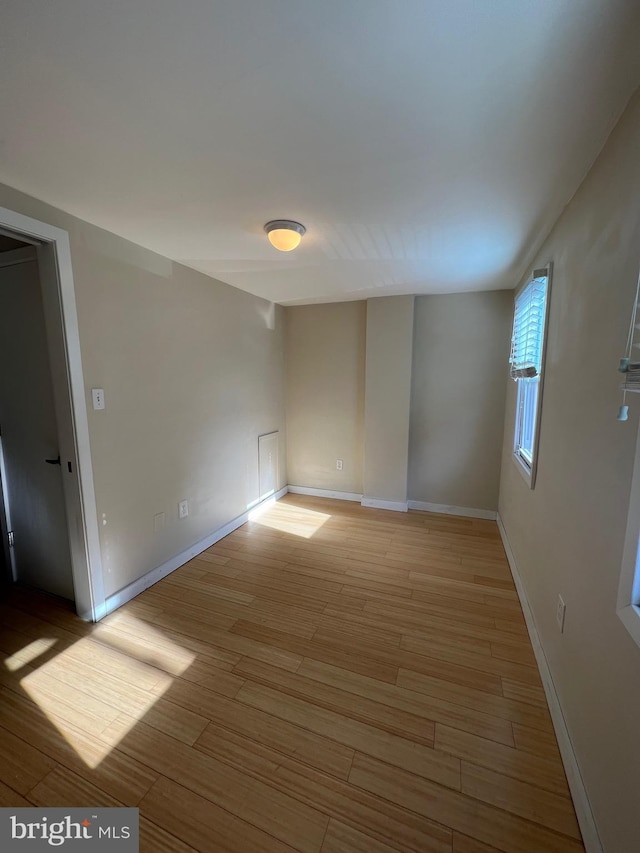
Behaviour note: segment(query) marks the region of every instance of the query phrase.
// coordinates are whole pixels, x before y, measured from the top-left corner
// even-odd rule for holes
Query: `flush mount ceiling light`
[[[299,245],[301,238],[306,233],[306,228],[301,224],[297,222],[289,220],[274,220],[265,224],[264,229],[271,244],[277,249],[281,251],[286,252],[293,250]]]

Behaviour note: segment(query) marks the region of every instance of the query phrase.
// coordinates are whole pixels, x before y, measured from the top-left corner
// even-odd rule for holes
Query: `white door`
[[[54,405],[42,300],[37,259],[0,267],[0,430],[4,460],[5,478],[3,485],[9,508],[13,540],[12,551],[16,580],[69,599],[74,599],[73,583]]]

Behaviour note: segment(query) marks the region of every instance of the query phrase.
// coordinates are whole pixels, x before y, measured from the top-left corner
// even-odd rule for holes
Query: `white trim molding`
[[[408,512],[408,502],[380,500],[364,497],[361,500],[361,505],[364,507],[381,509],[395,511],[404,512]]]
[[[287,493],[289,487],[285,486],[267,499],[258,503],[234,519],[196,543],[159,566],[151,570],[119,591],[111,595],[106,599],[103,617],[112,612],[170,574],[250,520],[252,516],[256,515]]]
[[[635,453],[624,547],[617,602],[617,614],[636,643],[640,646],[640,506],[640,425],[636,440]]]
[[[363,499],[361,494],[331,490],[312,488],[289,484],[288,489],[289,493],[305,495],[342,500],[359,502]]]
[[[588,796],[558,696],[536,626],[533,614],[502,519],[498,513],[497,522],[523,613],[543,685],[562,759],[578,821],[587,853],[603,853],[603,848],[598,833]]]
[[[492,520],[496,520],[497,516],[496,511],[482,509],[440,504],[420,501],[408,500],[408,509],[441,514],[448,514],[457,516]]]

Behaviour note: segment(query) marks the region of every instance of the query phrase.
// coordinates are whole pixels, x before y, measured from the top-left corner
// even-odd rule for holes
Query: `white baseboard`
[[[363,507],[374,508],[405,512],[409,509],[444,514],[449,514],[459,516],[492,520],[496,520],[497,512],[488,510],[431,503],[411,500],[406,502],[389,501],[366,498],[362,494],[314,488],[288,484],[289,493],[360,502]]]
[[[407,502],[401,502],[381,500],[374,499],[363,497],[361,500],[361,505],[365,507],[382,509],[403,512],[407,512],[408,508]]]
[[[554,728],[583,840],[587,853],[603,853],[603,848],[598,833],[593,814],[558,696],[536,626],[523,582],[519,573],[502,519],[497,515],[498,525],[520,602],[545,692]]]
[[[473,508],[439,504],[420,501],[409,500],[408,505],[409,509],[435,513],[491,520],[496,520],[497,514],[495,511]]]
[[[311,488],[289,484],[288,489],[289,493],[299,494],[334,499],[360,502],[362,498],[361,494],[332,490],[328,490],[315,488]]]
[[[400,502],[377,500],[363,497],[363,494],[320,489],[293,485],[289,484],[288,489],[289,493],[299,494],[320,497],[358,502],[364,507],[406,512],[408,508],[407,502]]]
[[[107,598],[104,607],[104,611],[100,614],[100,618],[112,612],[189,561],[248,521],[250,516],[260,507],[278,500],[287,493],[288,487],[286,486],[273,495],[240,515],[195,544],[149,572],[127,586]]]

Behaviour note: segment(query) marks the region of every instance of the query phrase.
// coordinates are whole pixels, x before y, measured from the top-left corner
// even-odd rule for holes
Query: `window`
[[[636,449],[633,472],[631,491],[621,575],[618,594],[617,613],[638,645],[640,645],[640,432],[636,441]]]
[[[514,317],[510,359],[510,376],[518,385],[514,438],[514,457],[531,488],[534,486],[535,476],[544,365],[545,333],[547,320],[550,267],[534,270],[532,279],[520,290],[515,300]]]
[[[618,593],[617,613],[636,643],[640,646],[640,428],[637,429],[631,488],[621,574]],[[639,392],[638,375],[638,362],[632,363],[632,358],[640,345],[640,273],[639,275],[635,298],[632,308],[629,332],[625,354],[626,358],[621,359],[619,370],[624,374],[624,380],[621,386],[623,390],[623,404],[618,415],[618,421],[627,421],[627,409],[625,396],[627,392]]]

